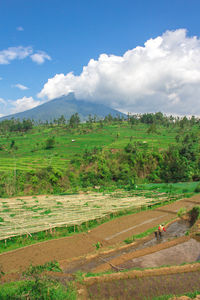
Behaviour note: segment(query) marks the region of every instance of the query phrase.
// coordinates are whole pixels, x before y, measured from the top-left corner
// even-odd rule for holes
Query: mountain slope
[[[125,116],[125,114],[101,104],[96,104],[81,100],[76,99],[73,93],[71,93],[66,96],[60,97],[45,103],[29,110],[0,118],[0,121],[13,118],[22,120],[23,119],[32,119],[36,121],[47,121],[45,120],[52,121],[58,118],[62,115],[68,120],[73,113],[78,113],[82,121],[86,120],[89,114],[93,116],[95,115],[100,118],[110,114],[113,116],[121,115],[119,116]]]

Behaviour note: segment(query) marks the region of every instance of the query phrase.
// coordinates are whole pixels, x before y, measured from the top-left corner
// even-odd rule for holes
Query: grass
[[[76,300],[77,298],[77,292],[73,285],[71,284],[67,284],[67,286],[62,285],[61,283],[48,281],[50,282],[45,286],[43,281],[41,281],[40,285],[42,289],[38,295],[36,294],[35,289],[35,285],[33,281],[31,280],[25,280],[27,281],[22,281],[6,283],[7,284],[0,285],[0,299],[3,300],[8,300],[8,299],[12,300],[21,299],[30,299],[34,300],[38,299],[65,300]],[[22,296],[27,294],[32,296],[29,298]],[[42,286],[43,283],[44,286]]]
[[[37,299],[45,300],[49,299],[54,300],[77,300],[77,291],[73,283],[68,283],[64,285],[57,281],[51,279],[47,276],[41,275],[38,272],[39,268],[44,266],[38,266],[34,268],[36,269],[30,267],[26,273],[29,275],[30,279],[26,279],[21,281],[5,283],[0,285],[0,299],[5,300],[26,299],[39,300]]]
[[[152,183],[141,184],[137,185],[137,189],[138,191],[142,190],[143,191],[147,191],[146,194],[147,196],[147,194],[151,195],[151,190],[153,194],[155,191],[159,193],[168,193],[169,195],[173,195],[184,194],[184,197],[193,195],[195,192],[196,187],[199,185],[199,182],[180,182],[176,183]]]
[[[124,240],[125,243],[128,244],[133,243],[131,242],[135,241],[135,239],[140,239],[147,236],[151,234],[156,230],[157,230],[157,227],[159,226],[155,226],[155,227],[149,229],[142,233],[135,235],[134,235],[131,237]]]

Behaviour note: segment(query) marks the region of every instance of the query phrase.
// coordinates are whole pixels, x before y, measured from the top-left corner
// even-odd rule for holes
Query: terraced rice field
[[[79,225],[90,220],[100,218],[110,213],[119,211],[124,209],[140,207],[140,206],[154,204],[159,201],[168,199],[166,194],[160,194],[160,197],[156,199],[140,196],[111,194],[106,194],[94,193],[92,194],[69,195],[61,196],[57,196],[53,195],[49,196],[27,197],[3,199],[0,199],[0,240],[14,236],[25,234],[29,234],[45,230],[56,227],[63,226]]]

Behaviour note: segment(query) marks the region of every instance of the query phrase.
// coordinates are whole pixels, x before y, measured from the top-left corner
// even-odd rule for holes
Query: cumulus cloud
[[[14,84],[16,85],[12,85],[12,87],[15,87],[20,89],[21,90],[26,90],[29,88],[21,84]]]
[[[18,59],[20,60],[25,58],[29,56],[33,52],[32,47],[27,47],[20,46],[16,47],[10,47],[7,49],[0,51],[0,64],[8,64],[13,60]]]
[[[21,26],[20,26],[16,28],[18,32],[19,31],[24,31],[24,28]]]
[[[25,57],[30,57],[32,61],[36,62],[37,64],[41,64],[45,62],[45,60],[51,60],[51,58],[46,52],[42,51],[38,51],[34,53],[33,48],[30,46],[26,47],[20,46],[16,47],[9,47],[8,49],[2,50],[0,52],[0,64],[8,64],[12,61],[17,59],[20,60],[27,58]]]
[[[200,41],[196,36],[188,37],[185,29],[179,29],[174,31],[167,31],[163,34],[153,39],[147,40],[143,47],[139,46],[126,52],[121,56],[101,54],[97,60],[91,59],[86,67],[85,65],[80,75],[76,76],[72,72],[65,74],[57,74],[46,83],[38,96],[42,98],[52,99],[59,96],[66,95],[70,92],[74,92],[77,99],[85,99],[94,102],[102,103],[122,111],[131,112],[152,112],[161,111],[165,113],[184,114],[200,114],[200,107],[199,103],[200,93]]]
[[[37,101],[35,100],[31,97],[22,97],[24,98],[17,99],[17,100],[12,102],[12,104],[11,104],[13,108],[11,110],[12,115],[14,113],[22,112],[35,107],[39,105],[40,103],[40,101]]]
[[[51,57],[46,53],[42,51],[38,51],[38,52],[32,55],[31,56],[32,61],[36,62],[37,64],[41,64],[45,62],[45,60],[51,60]]]

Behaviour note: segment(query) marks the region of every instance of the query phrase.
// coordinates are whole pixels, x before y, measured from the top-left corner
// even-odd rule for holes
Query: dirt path
[[[105,246],[109,247],[118,244],[131,235],[141,233],[148,229],[158,225],[160,223],[169,221],[173,218],[175,218],[179,209],[183,207],[190,209],[196,205],[200,205],[200,195],[197,195],[189,199],[184,199],[157,209],[145,211],[132,215],[124,216],[103,224],[92,230],[88,233],[77,234],[73,236],[49,241],[19,249],[11,252],[0,254],[0,264],[5,273],[20,272],[32,263],[33,264],[42,264],[51,260],[56,260],[62,263],[67,260],[91,253],[95,253],[95,248],[93,245],[99,241]]]

